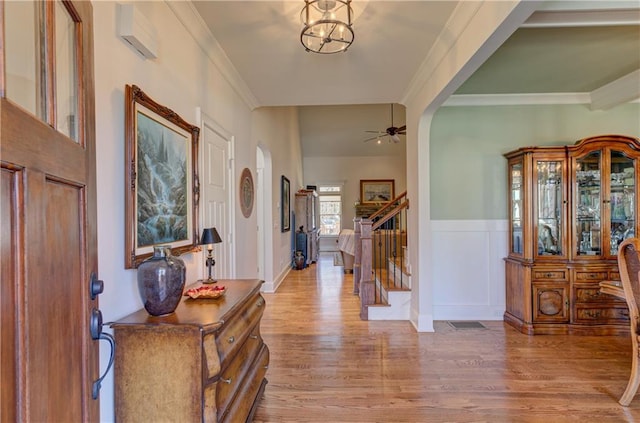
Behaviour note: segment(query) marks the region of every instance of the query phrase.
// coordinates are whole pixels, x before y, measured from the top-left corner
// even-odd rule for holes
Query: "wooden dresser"
[[[250,421],[267,382],[265,376],[269,361],[269,352],[260,335],[260,323],[266,303],[260,294],[261,280],[219,280],[218,284],[227,287],[226,295],[219,299],[183,299],[174,313],[156,318],[142,309],[112,324],[116,343],[114,375],[115,381],[115,413],[117,422],[155,422],[159,421],[192,422],[239,422]]]

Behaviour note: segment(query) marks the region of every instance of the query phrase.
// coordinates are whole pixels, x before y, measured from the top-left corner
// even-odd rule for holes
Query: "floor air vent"
[[[477,321],[449,321],[448,323],[455,329],[487,329],[484,325]]]

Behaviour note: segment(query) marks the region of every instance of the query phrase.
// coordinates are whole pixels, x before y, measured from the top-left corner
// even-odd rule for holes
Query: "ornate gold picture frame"
[[[197,170],[199,128],[188,123],[170,109],[157,103],[135,85],[125,85],[125,268],[136,268],[143,260],[152,255],[154,245],[163,244],[171,247],[173,254],[178,255],[191,250],[198,245],[198,220],[199,182]]]

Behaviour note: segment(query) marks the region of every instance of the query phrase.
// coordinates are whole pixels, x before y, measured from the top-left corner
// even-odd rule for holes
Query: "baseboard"
[[[429,314],[418,314],[416,310],[413,307],[410,312],[411,317],[410,320],[411,324],[413,325],[417,332],[435,332],[433,324],[433,315]]]
[[[275,293],[280,285],[292,269],[290,265],[285,267],[274,281],[265,281],[261,288],[261,291],[267,293]]]

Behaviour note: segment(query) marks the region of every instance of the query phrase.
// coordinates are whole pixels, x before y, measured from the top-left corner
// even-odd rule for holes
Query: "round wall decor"
[[[253,206],[254,198],[254,186],[251,172],[248,168],[244,168],[241,175],[240,182],[240,205],[242,213],[245,218],[249,218],[251,215]]]

